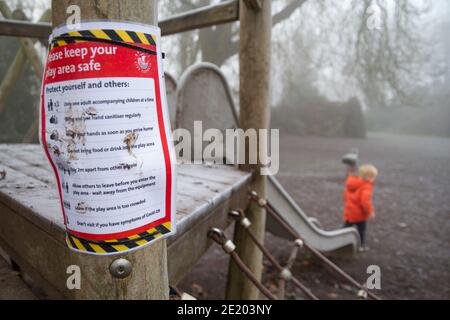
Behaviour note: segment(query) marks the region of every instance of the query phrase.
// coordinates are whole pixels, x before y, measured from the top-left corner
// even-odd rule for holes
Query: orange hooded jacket
[[[361,222],[367,220],[374,214],[374,210],[372,202],[372,193],[373,183],[365,180],[356,176],[349,175],[346,180],[346,183],[344,195],[344,220],[350,223],[356,223]]]

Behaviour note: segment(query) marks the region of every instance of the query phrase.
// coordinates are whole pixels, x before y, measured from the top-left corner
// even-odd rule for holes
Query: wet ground
[[[317,218],[325,229],[330,230],[340,227],[342,223],[342,195],[345,171],[340,161],[341,156],[352,147],[358,147],[362,162],[370,162],[378,167],[380,173],[374,189],[374,201],[377,217],[368,224],[368,243],[370,251],[358,254],[352,258],[332,257],[335,262],[361,283],[367,279],[366,269],[370,265],[378,265],[381,270],[381,289],[375,293],[386,299],[450,299],[450,139],[443,138],[371,134],[367,140],[332,138],[300,137],[282,134],[280,144],[280,171],[278,178],[307,214]],[[178,287],[202,299],[223,298],[225,287],[228,260],[219,248],[213,246]],[[307,253],[303,253],[297,259],[293,269],[295,274],[322,299],[356,299],[356,291]],[[289,242],[267,234],[265,243],[280,261],[287,261],[291,246]],[[264,281],[272,291],[277,292],[276,273],[266,263]],[[303,296],[289,285],[286,298],[299,299]]]
[[[376,209],[376,218],[369,223],[368,238],[369,252],[358,254],[352,258],[332,257],[333,261],[363,284],[367,277],[366,270],[369,265],[378,265],[381,269],[381,289],[375,293],[386,299],[450,299],[450,139],[440,138],[373,134],[366,140],[302,137],[281,135],[279,179],[294,198],[310,216],[318,218],[323,227],[329,231],[341,226],[342,196],[345,171],[340,162],[341,155],[353,147],[359,147],[362,162],[371,162],[379,168],[380,173],[375,187],[374,202]],[[213,246],[184,280],[179,284],[179,288],[201,299],[224,298],[228,259],[220,248]],[[302,252],[297,259],[293,269],[295,275],[299,278],[321,299],[355,299],[357,291],[306,252]],[[0,256],[0,299],[31,299],[35,297],[16,272],[12,271],[5,261]],[[291,242],[266,234],[266,245],[282,263],[287,260],[292,246]],[[265,261],[264,282],[275,294],[278,289],[277,275],[272,267]],[[286,299],[300,299],[304,296],[288,284]]]

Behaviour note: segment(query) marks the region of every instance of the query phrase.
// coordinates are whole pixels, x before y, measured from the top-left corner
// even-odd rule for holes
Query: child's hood
[[[354,192],[361,188],[363,186],[367,186],[371,185],[371,183],[359,177],[355,176],[349,176],[347,179],[346,185],[346,189],[351,192]]]

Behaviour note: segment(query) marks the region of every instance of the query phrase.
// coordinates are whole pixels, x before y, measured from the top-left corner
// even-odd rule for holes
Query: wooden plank
[[[17,170],[7,167],[6,170],[7,174],[4,180],[0,181],[0,203],[4,204],[19,214],[30,223],[43,230],[47,233],[51,234],[63,244],[65,240],[64,225],[59,198],[55,186],[44,183]],[[0,168],[5,168],[2,162],[0,162]]]
[[[34,224],[30,223],[22,216],[13,212],[0,202],[0,218],[2,222],[0,226],[0,244],[8,253],[46,294],[46,298],[84,298],[82,294],[77,295],[77,290],[71,291],[64,287],[67,275],[65,271],[68,266],[73,264],[80,265],[82,271],[88,267],[84,259],[85,255],[76,254],[67,249],[62,238],[56,239],[54,233],[50,234],[45,232]],[[224,230],[231,222],[228,218],[229,210],[246,205],[247,201],[244,185],[242,190],[236,190],[235,196],[223,203],[195,224],[190,231],[178,236],[174,241],[169,241],[168,252],[168,264],[169,280],[171,284],[177,284],[196,263],[212,243],[207,236],[207,230],[211,227],[218,227]],[[97,290],[97,298],[104,298],[104,292]],[[15,239],[13,245],[9,239]],[[82,282],[82,286],[91,284]],[[41,251],[46,248],[45,252]]]
[[[25,66],[27,56],[25,50],[23,46],[21,46],[17,53],[8,70],[4,76],[2,82],[0,86],[0,117],[5,107],[6,100],[11,93],[14,86],[20,77]],[[44,12],[39,21],[47,21],[50,17],[49,10]],[[10,13],[6,4],[3,1],[3,5],[0,5],[0,12],[2,9],[7,16]],[[20,10],[16,10],[16,14],[24,18],[26,18],[25,14]],[[38,78],[40,79],[41,75],[39,73]],[[37,118],[33,122],[37,122]],[[31,42],[34,43],[34,41]]]
[[[160,21],[159,25],[164,36],[187,31],[226,23],[239,20],[239,1],[235,0],[228,1],[214,5],[204,7],[184,13],[174,16],[165,20]]]
[[[0,153],[0,162],[4,167],[5,165],[7,172],[9,168],[10,169],[14,169],[22,173],[34,178],[39,181],[43,182],[45,184],[52,184],[55,180],[54,174],[47,168],[49,167],[43,167],[39,165],[32,165],[22,160],[18,157],[13,156],[9,156],[4,153]]]
[[[19,37],[36,38],[47,39],[52,31],[52,27],[50,23],[37,22],[28,22],[10,19],[4,19],[0,21],[0,36],[8,36]]]
[[[189,231],[178,235],[174,242],[169,242],[168,252],[169,270],[169,277],[171,285],[176,285],[197,262],[210,246],[213,242],[207,237],[207,233],[210,227],[216,227],[225,230],[234,222],[229,219],[228,212],[233,209],[245,207],[248,202],[246,186],[242,186],[233,191],[233,195],[231,196],[212,211],[201,219],[196,221],[195,224],[190,227]]]
[[[95,283],[86,283],[88,292],[72,292],[65,287],[66,269],[70,264],[76,264],[89,271],[101,266],[92,267],[89,263],[97,263],[88,256],[69,251],[65,243],[65,233],[58,195],[52,172],[40,146],[36,145],[19,144],[17,145],[0,145],[0,170],[5,168],[7,172],[6,178],[0,182],[0,245],[47,294],[51,298],[84,298],[88,297],[109,298]],[[176,284],[197,261],[211,244],[206,234],[209,227],[216,226],[225,229],[230,222],[227,214],[229,210],[247,205],[247,188],[251,175],[228,166],[190,165],[183,165],[177,167],[177,234],[168,239],[168,274],[170,282]],[[113,290],[114,284],[105,280],[105,290]],[[146,261],[153,261],[150,256]]]
[[[1,285],[0,296],[0,300],[35,300],[36,296],[32,293],[30,289],[25,283],[17,272],[10,267],[9,263],[2,258],[2,253],[0,247],[0,281]]]
[[[247,7],[248,8],[252,10],[259,10],[263,7],[262,6],[261,0],[244,0],[244,2]]]
[[[27,38],[21,38],[20,41],[22,46],[21,47],[24,51],[25,55],[32,66],[37,76],[41,77],[44,72],[44,67],[39,56],[34,47],[34,44],[32,40]],[[9,8],[5,1],[0,1],[0,10],[2,14],[5,18],[11,19],[13,16],[13,14]]]
[[[115,279],[109,274],[108,267],[116,257],[112,256],[106,256],[100,257],[77,253],[68,249],[66,245],[61,241],[29,221],[22,215],[0,202],[0,245],[19,265],[23,271],[31,277],[38,287],[45,292],[47,298],[90,299],[122,299],[130,296],[141,295],[142,290],[147,293],[145,299],[155,299],[154,293],[155,289],[151,277],[151,270],[163,268],[162,263],[166,260],[154,259],[148,247],[122,256],[129,260],[133,266],[133,271],[130,276],[123,280]],[[67,277],[66,269],[72,265],[80,266],[81,275],[81,290],[69,290],[66,285]],[[127,289],[126,295],[117,287]],[[162,242],[158,241],[153,245],[160,246]]]
[[[19,159],[27,163],[32,167],[37,166],[47,170],[52,173],[54,173],[41,147],[35,144],[0,144],[0,152],[4,153],[8,153],[14,158]]]
[[[231,0],[215,5],[208,6],[194,10],[160,21],[159,24],[163,36],[216,25],[237,21],[239,18],[239,0]],[[0,20],[0,36],[28,37],[29,38],[42,38],[47,39],[53,30],[50,23],[34,23],[8,19]]]
[[[183,233],[193,223],[198,219],[198,215],[207,214],[209,210],[229,196],[235,189],[240,188],[240,184],[245,184],[246,178],[236,184],[237,173],[233,167],[212,165],[183,165],[177,167],[177,173],[179,177],[177,181],[177,208],[178,234]],[[4,181],[4,185],[10,180],[12,184],[9,191],[18,203],[33,205],[29,201],[35,201],[31,190],[23,195],[15,189],[27,190],[31,187],[41,186],[47,188],[52,201],[58,198],[54,175],[44,154],[37,145],[18,144],[16,145],[0,145],[0,166],[4,166],[7,173],[7,180]],[[54,216],[60,217],[59,207],[55,206]],[[195,210],[197,213],[195,218],[185,217]],[[38,212],[38,216],[49,214],[48,209],[43,212]],[[37,189],[37,197],[42,190]],[[62,226],[62,218],[57,220]],[[39,186],[39,181],[45,184]]]
[[[196,189],[194,192],[200,195],[200,198],[197,200],[196,215],[187,215],[177,223],[177,237],[179,237],[186,232],[190,231],[193,226],[198,224],[198,221],[209,215],[219,204],[226,202],[235,194],[239,193],[239,192],[245,184],[241,182],[236,184],[230,184],[214,182],[188,176],[179,176],[177,187],[177,195],[183,195],[187,196],[192,195],[190,188],[195,184]],[[241,191],[246,195],[246,189]],[[215,176],[219,176],[216,172]]]

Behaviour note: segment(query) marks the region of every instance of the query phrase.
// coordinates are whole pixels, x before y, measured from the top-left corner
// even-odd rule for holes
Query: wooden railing
[[[231,0],[215,5],[207,6],[168,18],[159,22],[159,26],[161,30],[162,35],[165,36],[206,27],[223,24],[239,20],[239,0]],[[0,21],[0,36],[7,36],[33,38],[47,39],[52,31],[52,27],[51,23],[41,23],[31,22],[9,19],[4,19]]]

